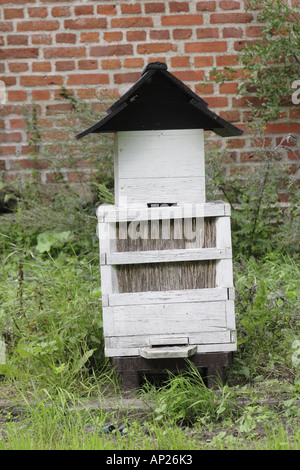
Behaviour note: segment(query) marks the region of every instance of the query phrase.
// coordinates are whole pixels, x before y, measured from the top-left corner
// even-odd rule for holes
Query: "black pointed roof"
[[[243,131],[215,114],[208,108],[208,104],[183,83],[168,71],[165,63],[159,62],[152,62],[144,69],[139,80],[119,99],[107,110],[107,115],[97,123],[75,136],[79,139],[90,133],[108,133],[122,131],[145,130],[184,129],[198,129],[211,130],[221,136],[225,137],[241,135]]]

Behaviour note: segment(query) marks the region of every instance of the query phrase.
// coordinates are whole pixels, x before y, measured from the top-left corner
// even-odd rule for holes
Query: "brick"
[[[3,59],[23,59],[38,58],[38,48],[11,48],[7,49],[4,49],[0,50],[0,60]]]
[[[98,69],[98,61],[96,60],[79,60],[78,63],[78,69],[81,70],[93,70]]]
[[[35,72],[51,72],[51,63],[49,62],[37,62],[32,64],[32,71]]]
[[[70,60],[68,61],[58,61],[55,63],[56,71],[70,71],[75,69],[75,62]]]
[[[212,97],[206,97],[205,100],[208,103],[209,107],[215,108],[219,108],[228,106],[228,101],[227,97],[214,96]]]
[[[189,3],[184,1],[182,2],[181,2],[174,1],[169,3],[170,13],[181,12],[189,12]]]
[[[222,33],[223,31],[223,37],[226,38],[231,38],[235,37],[240,38],[243,36],[243,30],[242,28],[230,27],[224,27]]]
[[[6,143],[17,142],[21,142],[22,140],[22,134],[19,132],[13,132],[9,133],[5,132],[1,132],[3,133],[0,133],[0,143]]]
[[[101,63],[102,69],[120,69],[121,67],[121,61],[118,59],[109,59],[105,60],[102,60]]]
[[[235,149],[242,148],[244,147],[246,142],[245,139],[241,138],[231,138],[227,140],[227,148],[231,149]]]
[[[37,159],[19,158],[14,160],[10,160],[10,169],[12,170],[25,169],[44,169],[48,167],[50,163],[45,160]]]
[[[167,30],[154,30],[150,31],[150,39],[161,40],[165,40],[170,39],[170,32]]]
[[[206,42],[186,43],[185,46],[185,52],[189,53],[190,52],[225,52],[227,49],[227,42],[223,41],[214,41],[212,42]]]
[[[76,43],[76,34],[70,33],[58,33],[56,36],[56,42],[59,43]]]
[[[16,85],[16,77],[6,76],[0,76],[0,80],[4,82],[6,86],[7,87],[8,87]]]
[[[224,10],[229,10],[240,9],[241,6],[239,1],[229,0],[223,0],[219,2],[219,7]]]
[[[56,20],[41,20],[37,21],[35,20],[31,20],[33,21],[29,21],[19,22],[17,25],[17,31],[50,31],[57,30],[59,27],[59,22]]]
[[[192,29],[174,29],[173,32],[173,38],[176,39],[187,39],[191,38],[193,31]]]
[[[199,14],[195,14],[191,15],[176,15],[162,16],[161,19],[161,24],[164,26],[176,26],[183,25],[181,26],[192,25],[202,25],[203,23],[203,15]]]
[[[20,82],[21,86],[39,86],[58,85],[62,85],[63,83],[63,77],[59,76],[31,76],[25,75],[27,76],[21,76],[20,78]]]
[[[57,47],[45,48],[44,51],[44,57],[49,59],[50,58],[66,57],[70,58],[77,57],[83,57],[86,55],[86,51],[85,47],[75,47],[70,46],[72,47]]]
[[[4,145],[0,146],[0,156],[8,156],[15,155],[16,149],[16,147],[14,146],[2,146]]]
[[[220,94],[236,94],[238,91],[238,84],[236,83],[225,83],[219,86],[219,90]]]
[[[188,70],[186,71],[178,71],[172,72],[178,79],[184,82],[189,81],[196,81],[203,80],[204,76],[204,71],[198,71]]]
[[[213,66],[213,62],[214,60],[212,56],[202,56],[200,57],[195,57],[194,61],[195,67],[208,67]]]
[[[133,55],[133,49],[132,45],[126,44],[115,44],[117,45],[101,46],[92,46],[90,49],[90,55],[93,56],[107,56],[118,55],[116,56],[123,55]]]
[[[176,51],[177,49],[177,45],[169,42],[167,43],[150,43],[138,44],[137,48],[137,52],[140,54],[145,54],[158,53],[172,51]]]
[[[36,34],[32,35],[31,40],[33,44],[46,45],[51,45],[52,43],[52,36],[49,34],[42,33],[40,34]]]
[[[97,73],[99,74],[89,74],[69,75],[67,82],[67,85],[90,84],[108,84],[109,82],[109,75],[107,74],[101,74]]]
[[[145,41],[146,39],[146,31],[127,31],[126,36],[127,41]]]
[[[200,28],[196,30],[196,32],[197,38],[201,39],[202,38],[219,38],[219,33],[218,28]]]
[[[263,32],[263,28],[260,26],[248,26],[250,27],[246,27],[246,36],[253,37],[261,37]]]
[[[70,16],[71,14],[70,8],[66,6],[60,6],[52,8],[51,13],[53,17],[59,17]]]
[[[18,8],[4,8],[4,19],[9,19],[20,18],[24,18],[24,9]]]
[[[10,62],[9,67],[10,72],[15,73],[19,73],[27,71],[28,69],[29,68],[27,63],[11,63]],[[1,55],[1,51],[0,53]]]
[[[245,23],[250,23],[253,19],[253,15],[250,13],[212,13],[210,17],[210,23],[214,24],[223,23],[238,23],[236,24]]]
[[[161,2],[156,3],[152,2],[150,3],[146,3],[145,6],[145,12],[146,14],[151,13],[164,13],[165,11],[165,3]]]
[[[226,55],[224,56],[217,56],[216,59],[216,65],[219,66],[224,66],[237,65],[238,63],[238,55]]]
[[[10,119],[9,124],[10,129],[24,129],[26,125],[26,121],[23,119],[17,118],[19,119],[14,118],[16,119]]]
[[[212,94],[213,92],[213,85],[211,84],[199,84],[195,85],[195,92],[201,96],[201,95],[206,94]]]
[[[8,90],[8,101],[25,101],[27,97],[27,95],[26,91],[14,90]]]
[[[300,123],[294,122],[296,123],[267,123],[266,126],[266,133],[277,133],[282,134],[295,133],[299,133],[300,131]]]
[[[24,35],[8,35],[7,38],[7,44],[10,45],[27,45],[28,43],[28,36]]]
[[[5,160],[0,160],[0,171],[4,171],[5,169]]]
[[[199,11],[215,11],[216,7],[216,2],[214,1],[199,1],[201,2],[197,2],[196,6],[196,10]]]
[[[110,42],[118,42],[122,40],[123,38],[123,33],[120,31],[116,32],[104,32],[104,33],[103,37],[105,41]]]
[[[99,33],[97,32],[84,32],[80,34],[80,42],[99,42]]]
[[[144,65],[144,60],[141,58],[125,58],[124,60],[124,64],[123,64],[125,68],[142,68]]]
[[[153,27],[153,19],[150,17],[125,17],[121,18],[112,18],[111,23],[111,27],[114,28],[121,28],[142,27]]]
[[[138,3],[133,3],[129,4],[121,4],[121,13],[124,14],[137,14],[141,13],[141,5]]]
[[[179,57],[172,57],[171,60],[171,66],[174,67],[190,67],[190,61],[188,56],[183,56]]]
[[[118,84],[129,83],[135,83],[140,77],[140,72],[132,72],[130,73],[124,73],[114,74],[114,83]]]
[[[48,90],[32,90],[32,99],[34,100],[41,101],[46,100],[50,100],[50,91]]]
[[[225,111],[220,111],[220,114],[219,112],[220,117],[227,121],[232,122],[239,122],[240,120],[240,114],[238,110],[227,110]]]
[[[76,16],[85,15],[92,15],[94,12],[94,5],[78,5],[80,6],[75,6],[74,11]]]
[[[101,15],[115,15],[117,14],[116,5],[98,5],[97,8],[97,13]]]
[[[242,50],[245,46],[247,44],[255,44],[259,42],[259,40],[242,40],[238,41],[235,41],[234,44],[234,50],[238,51],[238,52]]]
[[[73,20],[74,19],[65,20],[64,23],[64,27],[67,29],[91,29],[106,28],[107,26],[107,22],[106,18],[80,18]]]
[[[0,21],[0,31],[5,32],[9,31],[13,31],[13,23],[11,22],[4,21]]]
[[[27,9],[29,17],[47,17],[48,11],[46,7],[30,7]]]

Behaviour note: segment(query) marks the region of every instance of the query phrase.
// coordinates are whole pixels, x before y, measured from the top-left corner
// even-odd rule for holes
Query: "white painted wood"
[[[181,204],[177,206],[157,207],[146,208],[143,206],[136,205],[125,208],[114,205],[102,205],[98,207],[97,212],[98,222],[122,222],[136,220],[177,219],[181,219],[195,217],[213,217],[224,216],[225,212],[226,204],[222,202],[211,202],[203,203],[197,202],[194,204]]]
[[[164,359],[175,358],[186,358],[190,357],[197,352],[197,346],[187,345],[189,346],[167,346],[155,348],[147,347],[139,349],[139,355],[144,358],[149,359],[161,359],[166,358]]]
[[[228,328],[234,331],[236,330],[235,319],[235,309],[234,302],[233,300],[230,300],[226,301],[226,323]]]
[[[233,287],[233,272],[232,259],[225,259],[217,261],[216,268],[216,287],[220,288],[227,287]]]
[[[189,344],[189,339],[186,335],[185,337],[175,335],[163,336],[162,335],[158,336],[154,336],[150,335],[152,336],[145,337],[145,340],[147,337],[147,344],[150,346],[154,346],[181,345],[185,345]]]
[[[148,178],[159,176],[163,178],[197,176],[204,176],[204,145],[203,130],[197,130],[190,129],[182,131],[172,130],[118,132],[117,141],[119,160],[119,178],[138,178],[145,175]]]
[[[231,232],[230,221],[230,217],[226,216],[222,217],[217,217],[216,220],[216,245],[218,248],[222,248],[231,247]]]
[[[118,132],[115,139],[115,186],[115,200],[117,205],[125,206],[133,204],[162,203],[205,202],[204,140],[202,128],[182,130],[138,131]]]
[[[237,347],[235,343],[214,343],[216,344],[198,345],[197,348],[197,353],[220,352],[229,352],[236,351]]]
[[[218,248],[196,248],[192,249],[185,249],[163,250],[142,251],[130,252],[118,252],[107,254],[106,261],[107,264],[117,265],[122,264],[134,264],[147,263],[176,262],[196,260],[224,259],[229,258],[231,259],[231,249],[229,248],[224,249]]]
[[[137,351],[138,348],[155,345],[159,345],[182,344],[180,345],[188,344],[195,345],[204,344],[227,343],[231,342],[232,331],[225,328],[222,329],[218,328],[218,331],[200,333],[202,332],[188,333],[188,336],[184,337],[173,334],[167,335],[159,335],[155,336],[151,334],[132,336],[134,335],[120,336],[107,336],[105,339],[106,346],[110,349],[120,349],[122,348],[127,349],[133,348]]]
[[[207,288],[203,289],[198,289],[182,290],[145,292],[113,294],[109,295],[109,301],[108,299],[109,306],[144,305],[149,304],[172,303],[187,303],[194,302],[227,300],[228,296],[228,290],[225,288]]]
[[[157,177],[149,178],[131,178],[127,179],[121,178],[119,180],[119,195],[118,204],[121,206],[129,206],[132,204],[143,204],[146,206],[151,203],[190,203],[205,202],[205,182],[204,177],[188,177],[169,178],[169,179]]]
[[[129,308],[125,306],[111,307],[103,307],[104,336],[111,336],[142,335],[151,334],[155,335],[176,334],[186,335],[187,333],[210,332],[226,328],[226,322],[225,301],[219,301],[217,302],[185,303],[178,304],[175,309],[174,304],[144,305],[142,309],[140,305],[134,305]]]
[[[216,218],[216,244],[217,248],[221,248],[225,249],[231,247],[231,239],[230,216],[225,216]],[[216,271],[216,287],[233,287],[233,272],[232,259],[228,258],[217,262]]]

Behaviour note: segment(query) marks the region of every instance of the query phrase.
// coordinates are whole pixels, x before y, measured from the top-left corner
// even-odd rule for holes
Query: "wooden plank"
[[[186,204],[180,203],[180,205],[174,206],[148,207],[148,208],[136,204],[127,208],[110,205],[102,205],[97,208],[97,215],[99,223],[103,221],[107,223],[116,222],[123,222],[137,220],[180,219],[196,217],[213,217],[224,216],[227,204],[219,201],[220,202],[211,202],[203,203],[197,202],[193,204]]]
[[[167,303],[183,303],[209,301],[214,301],[227,300],[228,296],[228,292],[226,288],[205,288],[203,289],[197,289],[166,291],[155,291],[131,293],[113,294],[109,295],[108,300],[108,305],[110,306],[141,305]]]
[[[201,333],[202,332],[189,333],[184,337],[175,334],[165,335],[138,335],[116,336],[107,336],[105,339],[105,345],[110,349],[118,349],[123,348],[127,349],[132,348],[139,348],[151,345],[189,344],[194,345],[204,344],[227,343],[231,342],[231,331],[225,328],[216,331]]]
[[[159,169],[159,176],[164,178],[177,177],[187,177],[193,175],[204,176],[204,145],[203,130],[199,129],[187,129],[182,132],[175,130],[143,131],[137,133],[133,131],[118,133],[119,178],[138,178],[147,174],[147,178],[156,177]]]
[[[223,259],[231,258],[231,249],[209,248],[196,248],[194,249],[172,250],[156,250],[148,251],[126,252],[118,252],[107,254],[106,261],[107,265],[134,264],[151,263],[174,262],[206,260]]]
[[[119,206],[125,206],[140,203],[146,206],[150,203],[178,203],[190,203],[205,202],[205,180],[203,176],[195,177],[162,178],[158,177],[148,178],[127,178],[129,179],[120,178],[119,183]]]
[[[146,359],[159,359],[166,358],[164,359],[173,358],[187,358],[195,354],[197,350],[197,346],[186,345],[188,346],[167,346],[155,348],[148,347],[140,348],[139,353],[140,356]]]
[[[129,308],[124,306],[110,307],[103,307],[103,316],[104,336],[116,336],[157,334],[177,334],[186,335],[187,333],[210,332],[226,328],[226,322],[225,301],[218,301],[216,302],[188,303],[177,304],[176,307],[172,304],[144,305],[142,309],[140,305],[134,305]]]

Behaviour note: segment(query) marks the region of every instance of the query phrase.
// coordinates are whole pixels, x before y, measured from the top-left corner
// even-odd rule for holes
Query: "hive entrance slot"
[[[147,203],[147,207],[151,208],[154,207],[165,207],[178,206],[178,204],[176,203]]]

